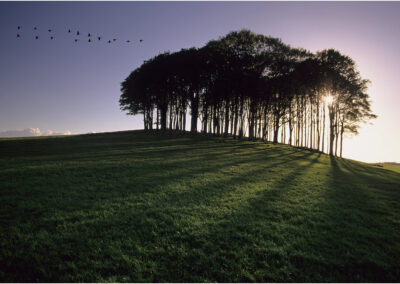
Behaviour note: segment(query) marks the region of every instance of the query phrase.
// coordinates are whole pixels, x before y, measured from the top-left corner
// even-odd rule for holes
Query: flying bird
[[[35,36],[36,41],[39,37],[40,36]]]
[[[109,40],[108,43],[111,43],[111,40]]]
[[[91,42],[91,39],[89,39],[88,42]]]
[[[37,30],[37,27],[34,27],[34,30]]]
[[[71,31],[72,30],[68,29],[68,33],[71,33]]]
[[[73,40],[76,42],[79,40],[77,39]]]
[[[50,30],[49,28],[48,32],[52,32],[51,28]]]
[[[98,40],[101,40],[101,37],[98,37]]]
[[[88,37],[91,37],[91,34],[89,32]]]
[[[130,43],[130,40],[125,41],[128,43]]]
[[[19,36],[21,35],[17,34],[17,38],[21,37]]]
[[[143,42],[143,39],[138,40],[141,42]]]
[[[21,26],[18,26],[17,29],[20,30],[21,28]]]
[[[76,35],[80,35],[79,31],[78,30]]]
[[[113,39],[113,41],[116,41],[116,39]]]
[[[50,37],[52,41],[54,38],[53,36]]]

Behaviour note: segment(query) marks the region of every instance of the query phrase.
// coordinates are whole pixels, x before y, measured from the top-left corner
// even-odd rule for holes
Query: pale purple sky
[[[33,128],[58,132],[69,131],[76,133],[115,131],[142,128],[142,117],[127,116],[119,110],[120,83],[145,60],[165,51],[176,51],[182,48],[198,47],[231,31],[246,28],[258,33],[274,36],[295,47],[302,47],[313,52],[328,48],[334,48],[354,59],[363,77],[372,80],[369,91],[373,103],[371,108],[380,117],[373,121],[374,125],[364,125],[358,137],[345,141],[344,156],[368,162],[385,161],[400,161],[399,101],[400,51],[400,2],[0,2],[0,132]],[[101,35],[103,40],[90,43],[86,41],[88,32],[94,35]],[[66,32],[79,30],[84,41],[74,42],[75,36]],[[52,29],[56,40],[50,40],[48,29]],[[117,37],[116,43],[108,44],[103,41]],[[17,39],[17,26],[21,26],[21,38]],[[134,44],[125,43],[129,38]],[[139,45],[138,39],[145,40]],[[37,33],[39,40],[33,39]],[[32,30],[35,25],[39,30]]]

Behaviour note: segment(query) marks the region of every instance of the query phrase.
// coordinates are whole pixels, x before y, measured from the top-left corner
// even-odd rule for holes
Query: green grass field
[[[373,165],[373,166],[382,168],[398,172],[399,174],[400,172],[400,164],[398,163],[375,163],[371,165]]]
[[[347,159],[332,159],[326,155],[287,146],[212,137],[130,131],[100,134],[41,138],[0,139],[0,281],[5,282],[150,282],[263,282],[267,281],[280,282],[400,282],[400,173]]]

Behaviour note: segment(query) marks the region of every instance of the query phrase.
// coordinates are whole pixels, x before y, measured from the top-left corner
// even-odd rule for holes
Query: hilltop
[[[71,136],[0,139],[0,281],[5,282],[194,282],[267,282],[399,282],[400,276],[400,173],[347,159],[331,158],[324,154],[288,146],[201,135],[136,131],[121,132]]]

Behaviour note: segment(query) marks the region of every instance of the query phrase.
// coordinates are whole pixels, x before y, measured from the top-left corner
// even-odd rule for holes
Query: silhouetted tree
[[[209,42],[202,48],[183,49],[177,52],[160,54],[146,61],[129,75],[121,85],[120,107],[131,115],[143,114],[144,129],[152,129],[154,123],[160,130],[173,129],[185,132],[188,109],[190,116],[190,131],[194,133],[198,132],[198,122],[201,121],[201,132],[219,135],[238,137],[248,136],[251,140],[259,138],[268,141],[287,143],[300,147],[325,150],[325,131],[326,115],[328,116],[329,136],[328,150],[330,155],[337,155],[338,146],[342,155],[344,133],[356,134],[360,123],[376,117],[371,111],[369,97],[366,92],[368,81],[361,79],[353,61],[349,58],[332,49],[320,51],[315,55],[305,50],[288,46],[279,39],[256,34],[248,30],[230,32],[225,36]],[[155,112],[156,118],[155,123],[153,117]]]

